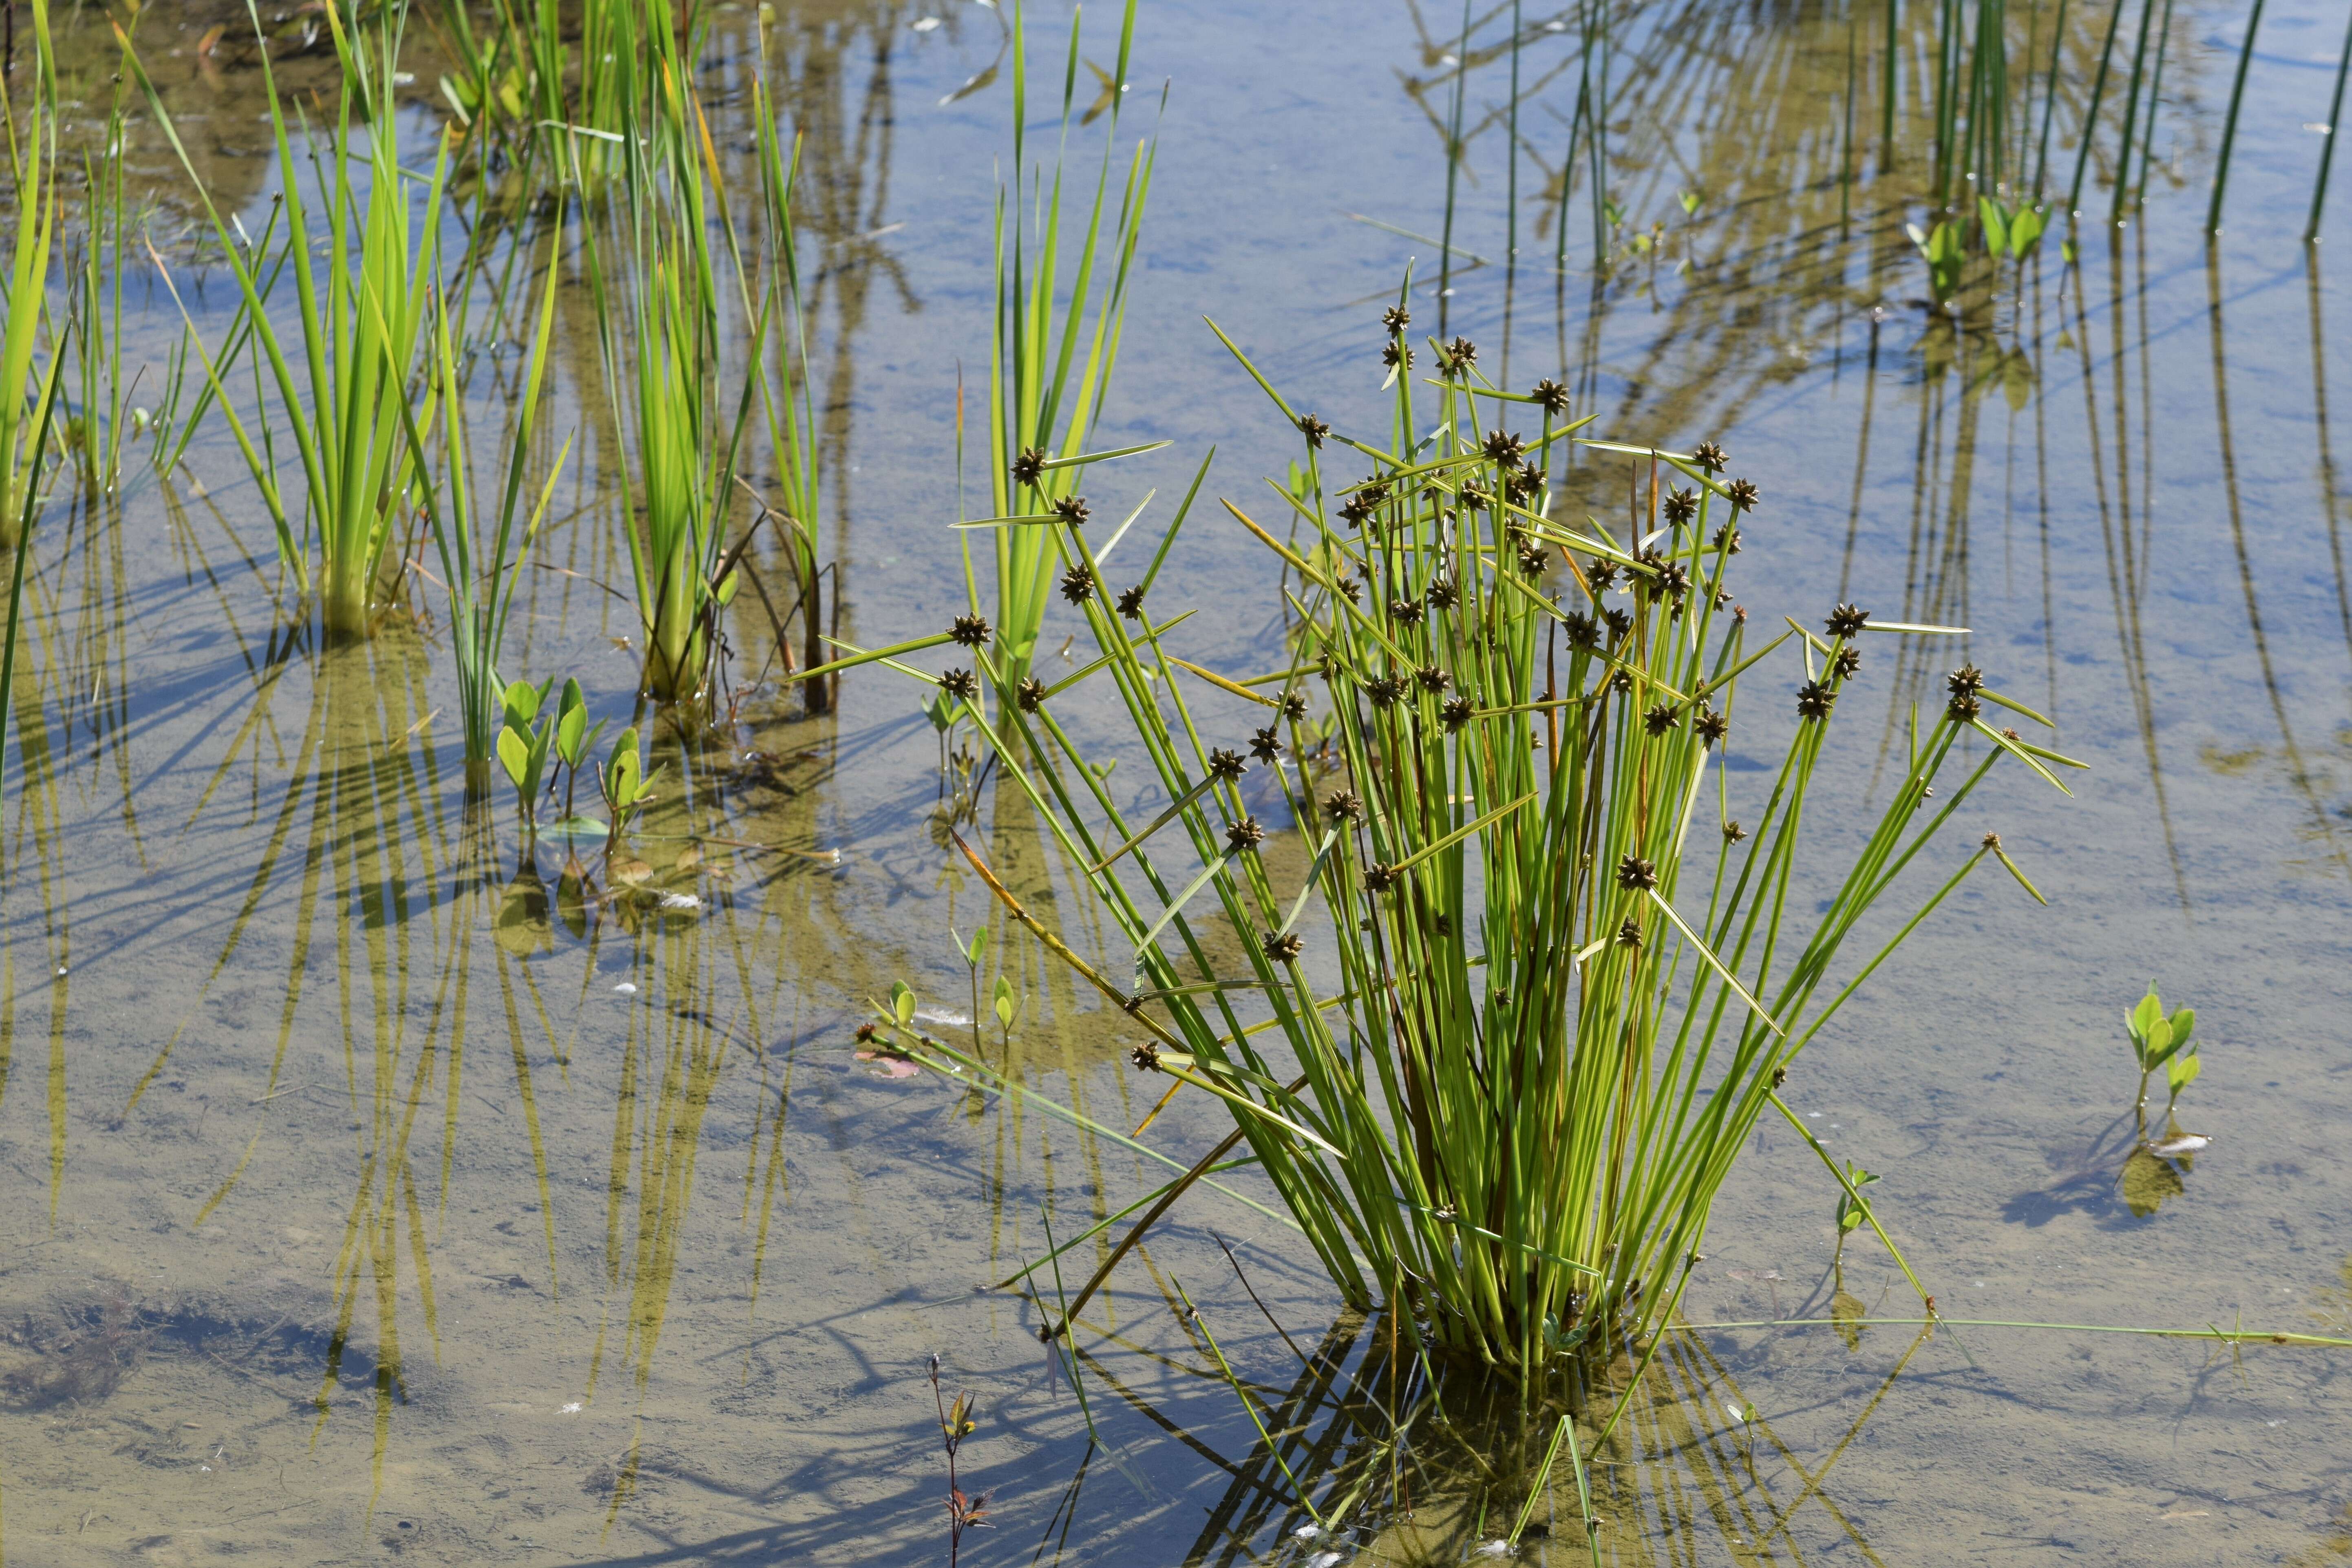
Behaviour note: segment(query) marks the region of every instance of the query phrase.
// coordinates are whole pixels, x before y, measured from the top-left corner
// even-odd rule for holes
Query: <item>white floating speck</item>
[[[697,894],[672,891],[663,893],[659,900],[659,906],[666,910],[687,911],[698,910],[704,907],[704,900]]]
[[[625,981],[615,984],[613,989],[615,993],[623,994],[635,994],[638,988],[634,983]]]
[[[2149,1152],[2161,1159],[2200,1152],[2210,1145],[2214,1140],[2210,1136],[2189,1133],[2185,1133],[2160,1141],[2149,1142],[2147,1146]]]
[[[582,1413],[584,1407],[583,1402],[575,1400],[568,1403],[560,1407],[559,1413],[568,1415]]]
[[[927,16],[911,23],[911,29],[919,33],[927,33],[935,29],[942,25],[940,17],[933,16]]]
[[[969,1016],[946,1008],[918,1008],[912,1016],[916,1019],[950,1027],[968,1027],[971,1021]]]

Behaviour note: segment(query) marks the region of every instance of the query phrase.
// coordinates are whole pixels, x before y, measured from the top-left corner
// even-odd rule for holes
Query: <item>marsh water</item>
[[[958,1461],[988,1526],[965,1538],[965,1563],[1458,1562],[1518,1505],[1542,1432],[1453,1394],[1394,1510],[1336,1543],[1301,1536],[1284,1477],[1178,1307],[1179,1284],[1266,1396],[1295,1469],[1344,1475],[1386,1376],[1381,1326],[1345,1318],[1309,1255],[1277,1223],[1214,1194],[1186,1198],[1087,1314],[1082,1392],[1055,1374],[1032,1300],[983,1288],[1155,1185],[1157,1167],[1044,1110],[1045,1100],[1132,1128],[1157,1097],[1126,1065],[1133,1041],[1031,944],[999,939],[1022,1005],[982,1046],[1040,1098],[1005,1099],[861,1058],[852,1031],[896,978],[943,1030],[969,1026],[974,982],[950,935],[993,915],[940,812],[940,745],[916,685],[884,668],[846,678],[837,712],[810,717],[756,616],[733,620],[733,702],[709,722],[659,729],[665,797],[634,837],[638,888],[592,905],[519,864],[513,806],[468,811],[445,625],[420,613],[368,646],[324,647],[296,611],[254,488],[217,424],[164,482],[134,460],[118,495],[59,487],[28,568],[0,822],[0,1554],[22,1562],[920,1563],[946,1561],[945,1471],[926,1357],[978,1412]],[[1976,880],[1807,1048],[1787,1097],[1837,1155],[1882,1175],[1873,1194],[1949,1318],[2352,1334],[2352,304],[2340,245],[2301,244],[2343,28],[2341,6],[2273,0],[2261,25],[2231,169],[2225,233],[2202,224],[2242,10],[2188,2],[2162,9],[2166,63],[2142,207],[2108,222],[2111,175],[2095,161],[2070,264],[2055,232],[1955,315],[1924,304],[1927,275],[1901,226],[1925,209],[1864,125],[1849,184],[1842,94],[1850,30],[1811,5],[1638,6],[1619,17],[1608,188],[1622,211],[1617,258],[1597,268],[1589,192],[1559,204],[1579,18],[1529,5],[1458,16],[1410,5],[1145,4],[1120,126],[1160,143],[1125,345],[1103,440],[1174,442],[1125,466],[1157,525],[1210,445],[1209,493],[1245,500],[1297,445],[1202,320],[1212,315],[1297,405],[1338,422],[1381,417],[1379,312],[1410,265],[1416,323],[1480,344],[1482,367],[1515,386],[1554,374],[1601,434],[1717,441],[1766,503],[1746,531],[1746,603],[1810,622],[1852,599],[1886,618],[1972,628],[1963,649],[1872,653],[1833,765],[1845,799],[1871,793],[1910,704],[1964,655],[2049,716],[2084,761],[2072,798],[2010,782],[1970,804],[2050,899]],[[1594,1467],[1614,1562],[2333,1563],[2352,1554],[2352,1361],[2347,1352],[1984,1326],[1822,1328],[1833,1289],[1891,1320],[1919,1315],[1866,1231],[1831,1279],[1837,1189],[1786,1129],[1767,1127],[1736,1172],[1654,1397]],[[958,379],[985,381],[992,199],[1010,131],[1005,18],[970,0],[719,6],[700,89],[722,142],[740,130],[761,27],[786,120],[803,133],[826,548],[841,563],[841,636],[874,647],[935,631],[964,602],[956,517]],[[565,412],[584,430],[508,646],[532,679],[576,675],[601,717],[635,715],[634,613],[583,295],[560,305]],[[273,180],[256,70],[235,48],[199,49],[214,21],[152,6],[140,33],[192,153],[250,221]],[[1276,668],[1280,605],[1256,545],[1196,515],[1156,593],[1197,606],[1192,655],[1230,669]],[[2153,980],[2200,1012],[2204,1073],[2181,1100],[2201,1152],[2132,1155],[2136,1072],[2121,1015]],[[1069,878],[1013,803],[983,791],[964,826],[1076,942],[1105,941]],[[159,378],[181,320],[152,268],[132,275],[129,361]],[[111,65],[96,12],[59,11],[70,96],[100,116]],[[135,137],[126,162],[184,257],[182,176]],[[1521,1555],[1585,1560],[1572,1495],[1554,1489]],[[1189,1163],[1223,1113],[1177,1100],[1148,1137]],[[1115,21],[1089,16],[1079,50],[1080,106],[1109,79]],[[173,260],[200,324],[225,321],[222,272]],[[408,127],[427,148],[442,119],[427,46]],[[2107,12],[2073,14],[2085,77]]]

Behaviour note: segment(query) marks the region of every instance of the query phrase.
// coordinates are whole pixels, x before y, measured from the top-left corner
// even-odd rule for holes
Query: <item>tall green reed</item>
[[[0,119],[5,120],[16,212],[16,231],[7,267],[4,322],[0,322],[0,547],[15,549],[23,542],[35,512],[60,370],[66,359],[56,348],[57,329],[50,318],[48,289],[50,255],[61,218],[57,194],[57,86],[49,40],[47,0],[33,6],[37,63],[29,122],[21,137],[5,79],[0,77]],[[34,359],[46,340],[50,345],[47,370],[36,384]]]
[[[1150,141],[1138,142],[1112,213],[1110,185],[1133,37],[1136,0],[1125,0],[1102,154],[1090,200],[1076,227],[1078,254],[1066,297],[1058,289],[1064,255],[1064,183],[1080,56],[1079,16],[1072,16],[1054,170],[1030,169],[1026,126],[1029,87],[1025,20],[1017,5],[1013,16],[1013,184],[999,191],[995,217],[995,322],[992,341],[989,404],[996,626],[1001,639],[1000,699],[1009,700],[1031,668],[1035,644],[1058,579],[1081,563],[1063,545],[1055,518],[1087,515],[1075,482],[1084,444],[1100,418],[1118,355],[1129,281],[1156,155]],[[967,588],[974,616],[984,608],[970,540],[965,550]]]
[[[240,416],[224,384],[225,360],[199,345],[213,400],[219,404],[275,527],[279,552],[304,595],[314,595],[330,636],[363,638],[372,633],[377,608],[396,589],[398,552],[391,551],[399,503],[413,477],[413,456],[403,428],[402,385],[419,367],[447,167],[446,146],[416,205],[400,163],[393,102],[400,41],[397,15],[369,22],[347,21],[337,0],[325,0],[324,11],[343,71],[334,120],[299,157],[265,48],[262,62],[286,217],[284,257],[292,272],[297,326],[290,338],[265,308],[263,254],[242,245],[201,180],[152,83],[118,24],[126,62],[190,176],[215,237],[238,285],[244,313],[298,450],[306,491],[299,519],[282,492],[277,469],[274,422],[265,403]]]
[[[1401,378],[1391,429],[1360,440],[1309,426],[1309,468],[1336,442],[1369,459],[1371,474],[1336,491],[1286,497],[1304,536],[1297,544],[1224,504],[1276,557],[1294,629],[1277,670],[1237,679],[1173,657],[1149,610],[1130,624],[1096,594],[1078,605],[1168,806],[1144,825],[1036,689],[991,720],[978,710],[971,670],[942,676],[1134,951],[1132,976],[1081,957],[989,876],[1009,912],[1123,1012],[1139,1067],[1223,1100],[1290,1218],[1351,1306],[1393,1302],[1437,1345],[1524,1371],[1584,1342],[1619,1342],[1664,1321],[1699,1254],[1713,1198],[1795,1058],[1870,974],[1990,856],[2026,880],[1991,836],[1954,865],[1929,852],[2004,756],[2051,781],[2061,757],[1984,721],[1987,703],[2029,713],[1963,665],[1941,712],[1915,721],[1903,776],[1822,901],[1799,836],[1811,809],[1854,822],[1864,806],[1822,771],[1829,726],[1874,633],[1950,636],[1959,628],[1885,625],[1840,605],[1819,637],[1798,623],[1761,646],[1727,587],[1742,521],[1759,498],[1710,445],[1687,455],[1583,437],[1557,384],[1506,394],[1479,380],[1470,343],[1433,348],[1442,381],[1431,407]],[[1631,458],[1631,512],[1616,528],[1554,516],[1549,470],[1569,443]],[[1780,749],[1769,793],[1736,816],[1723,746],[1738,717],[1752,752]],[[1941,881],[1893,931],[1874,911],[1914,869]],[[987,1068],[947,1042],[916,1035],[908,1049],[973,1076]],[[975,647],[981,672],[1002,685],[1004,660]],[[1060,540],[1084,564],[1087,536],[1070,526]],[[1866,925],[1869,957],[1838,963]],[[1164,1190],[1199,1180],[1222,1149]]]
[[[716,391],[730,371],[720,337],[721,260],[709,237],[715,216],[740,257],[711,141],[685,77],[672,70],[660,84],[667,116],[697,127],[693,138],[628,137],[622,231],[613,254],[624,271],[609,276],[602,247],[590,233],[588,272],[614,429],[625,513],[623,527],[643,632],[646,689],[662,702],[697,699],[707,691],[719,643],[719,618],[738,586],[735,569],[750,536],[730,547],[727,527],[743,440],[757,403],[760,376],[747,370],[730,417]],[[756,368],[764,359],[767,318],[763,310],[749,325],[748,363]]]
[[[129,225],[123,160],[127,77],[117,71],[100,153],[82,157],[84,224],[80,250],[69,268],[66,317],[75,342],[75,413],[67,425],[65,436],[91,492],[111,493],[120,486],[123,445],[134,423],[125,402],[137,379],[125,383],[122,349],[123,281]]]
[[[684,73],[697,53],[709,7],[689,4],[682,13],[667,0],[499,0],[482,25],[461,0],[452,0],[425,12],[445,55],[457,68],[442,79],[442,94],[485,153],[495,148],[520,167],[528,184],[541,170],[587,194],[602,194],[629,175],[629,137],[652,132],[679,141],[691,132],[688,120],[665,112],[677,106],[664,98],[662,81]]]
[[[5,78],[0,76],[0,119],[6,124],[16,219],[5,303],[0,310],[0,546],[11,553],[5,642],[0,644],[0,694],[12,693],[32,531],[42,507],[63,373],[68,359],[48,324],[47,284],[49,258],[62,213],[56,188],[58,91],[46,0],[33,0],[32,12],[36,54],[31,121],[21,139]],[[35,359],[47,339],[46,361],[36,373]],[[5,741],[5,715],[0,715],[0,741]]]
[[[800,166],[800,143],[794,140],[789,154],[764,71],[754,92],[753,144],[758,165],[763,287],[756,308],[747,292],[746,316],[765,316],[776,347],[773,369],[763,360],[755,374],[779,493],[769,502],[794,582],[794,608],[777,621],[776,631],[788,670],[793,658],[787,638],[790,620],[798,616],[803,668],[814,668],[825,662],[824,576],[819,526],[822,500],[819,439],[793,204]],[[805,684],[803,697],[810,712],[825,711],[832,704],[831,682],[820,680]],[[740,254],[736,258],[739,277],[746,275]]]

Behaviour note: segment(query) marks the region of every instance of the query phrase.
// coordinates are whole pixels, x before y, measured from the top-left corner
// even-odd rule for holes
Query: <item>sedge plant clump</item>
[[[1297,411],[1250,369],[1307,444],[1292,542],[1227,500],[1225,511],[1271,552],[1265,598],[1292,617],[1283,666],[1271,673],[1210,670],[1167,649],[1156,603],[1130,621],[1100,594],[1075,602],[1169,805],[1139,823],[1048,700],[969,716],[1086,878],[1133,952],[1090,963],[988,877],[1007,910],[1124,1013],[1136,1066],[1220,1100],[1299,1231],[1351,1306],[1395,1305],[1437,1346],[1525,1371],[1583,1343],[1620,1342],[1661,1322],[1697,1258],[1712,1201],[1794,1057],[1917,924],[1990,857],[2033,890],[1995,836],[1948,856],[1946,831],[2005,759],[2054,783],[2058,755],[1984,721],[1991,704],[2031,715],[1964,665],[1932,715],[1916,715],[1901,776],[1825,901],[1797,889],[1801,839],[1830,731],[1872,640],[1958,629],[1881,624],[1853,605],[1766,639],[1730,597],[1731,558],[1762,496],[1710,443],[1688,454],[1587,438],[1557,383],[1508,394],[1482,378],[1471,342],[1427,344],[1441,381],[1433,397],[1399,375],[1389,429],[1351,438]],[[1616,527],[1554,515],[1552,473],[1571,443],[1630,465],[1638,510]],[[1748,756],[1780,752],[1760,798],[1735,804],[1723,756],[1735,733]],[[1906,923],[1871,915],[1910,871],[1937,879]],[[885,1014],[911,1051],[973,1074],[985,1065]],[[1058,541],[1081,569],[1095,565],[1075,524]],[[1392,350],[1407,327],[1403,302],[1389,315]],[[1165,1190],[1200,1179],[1221,1149]],[[992,649],[971,650],[993,685]]]

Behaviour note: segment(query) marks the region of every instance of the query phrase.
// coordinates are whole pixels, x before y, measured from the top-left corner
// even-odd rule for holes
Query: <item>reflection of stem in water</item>
[[[2310,315],[2316,454],[2321,503],[2326,526],[2340,618],[2348,652],[2352,652],[2352,581],[2347,580],[2341,521],[2344,501],[2332,449],[2327,403],[2323,303],[2319,275],[2319,252],[2315,247],[2305,250],[2308,308]]]
[[[2290,783],[2309,806],[2316,837],[2324,842],[2327,858],[2347,874],[2352,874],[2352,858],[2337,839],[2333,820],[2318,795],[2296,740],[2278,683],[2261,616],[2243,524],[2228,402],[2219,255],[2209,247],[2207,260],[2210,323],[2221,462],[2233,547],[2247,612],[2251,637],[2262,674],[2264,689],[2281,733]]]
[[[2074,335],[2080,357],[2090,460],[2087,465],[2099,513],[2119,651],[2149,769],[2150,784],[2183,912],[2191,908],[2185,871],[2169,815],[2139,620],[2141,568],[2136,568],[2131,521],[2126,369],[2127,358],[2122,323],[2124,289],[2120,242],[2111,238],[2111,289],[2108,311],[2113,327],[2117,403],[2116,478],[2122,499],[2120,526],[2108,493],[2083,270],[2074,269]]]

